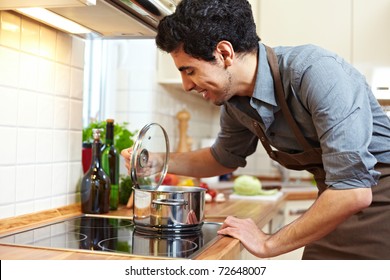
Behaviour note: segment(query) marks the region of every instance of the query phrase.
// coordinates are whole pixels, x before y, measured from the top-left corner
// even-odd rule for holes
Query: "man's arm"
[[[210,148],[203,148],[195,151],[180,153],[171,153],[168,166],[168,172],[171,173],[186,176],[197,177],[199,178],[216,176],[225,174],[233,172],[235,169],[225,167],[215,160],[211,152]]]
[[[353,188],[355,189],[339,190],[329,189],[323,192],[307,212],[290,224],[284,227],[272,235],[268,235],[263,232],[250,219],[239,219],[232,217],[228,217],[225,221],[219,233],[229,235],[240,240],[248,251],[256,256],[263,258],[276,256],[296,249],[306,245],[323,237],[332,231],[341,223],[349,217],[359,211],[369,206],[372,200],[372,193],[371,188]]]
[[[216,176],[225,174],[233,172],[235,169],[225,167],[215,160],[216,159],[212,156],[210,148],[204,148],[197,150],[188,152],[178,153],[170,153],[169,157],[168,166],[168,173],[176,174],[183,176],[188,176],[200,178]],[[130,160],[132,149],[123,149],[121,153],[125,161],[126,168],[130,171]]]

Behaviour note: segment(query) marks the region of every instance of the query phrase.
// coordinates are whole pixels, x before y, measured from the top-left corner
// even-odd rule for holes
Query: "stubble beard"
[[[233,97],[234,94],[232,92],[232,76],[230,72],[226,70],[227,78],[227,82],[224,86],[222,91],[223,93],[220,99],[216,99],[214,103],[216,106],[220,106],[222,105],[232,97]]]

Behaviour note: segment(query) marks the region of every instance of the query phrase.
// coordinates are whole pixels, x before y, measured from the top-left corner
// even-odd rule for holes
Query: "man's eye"
[[[189,75],[187,76],[193,75],[194,71],[191,69],[192,70],[189,69],[187,70],[186,71],[186,75]]]

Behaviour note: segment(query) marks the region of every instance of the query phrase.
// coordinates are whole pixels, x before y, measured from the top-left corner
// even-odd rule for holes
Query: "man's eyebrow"
[[[179,67],[178,70],[181,72],[186,70],[192,68],[191,66],[181,66],[183,67]]]

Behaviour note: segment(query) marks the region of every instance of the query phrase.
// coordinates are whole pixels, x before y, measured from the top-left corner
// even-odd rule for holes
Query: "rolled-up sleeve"
[[[215,159],[221,164],[226,167],[231,168],[246,167],[246,157],[252,154],[256,151],[258,140],[257,136],[254,134],[239,121],[236,117],[231,114],[226,106],[221,106],[221,112],[220,123],[221,129],[215,142],[211,148],[211,152]]]
[[[358,73],[352,69],[342,60],[338,60],[334,57],[322,57],[318,62],[314,63],[305,71],[301,81],[301,89],[302,99],[309,110],[320,141],[323,163],[326,174],[326,183],[333,188],[343,189],[357,187],[369,187],[376,184],[380,174],[373,169],[378,160],[369,151],[373,130],[373,117],[369,106],[368,85],[364,83]]]

